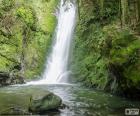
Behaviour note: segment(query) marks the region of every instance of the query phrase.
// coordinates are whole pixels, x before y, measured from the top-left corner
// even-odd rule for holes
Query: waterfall
[[[74,31],[76,15],[76,7],[74,3],[69,0],[61,0],[58,13],[57,12],[58,23],[55,32],[54,41],[52,46],[52,50],[45,65],[45,71],[44,71],[42,80],[41,80],[37,82],[32,82],[30,83],[43,84],[48,84],[65,83],[67,80],[68,72],[68,65],[70,49],[71,45],[72,37]]]

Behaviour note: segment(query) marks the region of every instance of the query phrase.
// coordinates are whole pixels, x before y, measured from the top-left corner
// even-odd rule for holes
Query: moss
[[[128,86],[129,84],[129,88],[135,87],[137,88],[140,81],[139,74],[140,71],[138,67],[140,66],[139,61],[140,55],[139,57],[140,42],[139,38],[136,36],[131,32],[127,29],[128,30],[124,29],[125,30],[120,29],[116,26],[106,26],[104,29],[104,31],[106,39],[111,39],[111,42],[109,43],[105,42],[104,44],[111,44],[109,50],[108,48],[108,53],[110,53],[106,56],[104,57],[108,58],[108,62],[112,64],[116,67],[120,67],[121,70],[118,72],[116,69],[116,73],[115,75],[120,73],[121,75],[121,79],[118,78],[117,80],[121,81],[120,83],[125,85],[126,86],[122,86],[122,90],[124,87],[125,89],[128,88],[127,84]],[[103,50],[107,50],[105,47],[110,45],[104,45],[102,49]]]
[[[140,46],[140,41],[139,36],[135,35],[135,34],[130,28],[126,27],[122,29],[119,24],[118,9],[117,5],[114,7],[118,2],[111,1],[105,2],[104,6],[105,12],[99,13],[99,5],[97,1],[88,0],[90,1],[82,0],[80,5],[79,3],[80,13],[80,18],[78,21],[78,25],[76,29],[75,44],[74,52],[74,56],[71,68],[74,74],[75,74],[76,80],[81,82],[85,85],[89,87],[95,87],[99,89],[106,90],[110,92],[114,92],[120,94],[132,94],[130,93],[138,94],[135,92],[139,91],[140,80],[139,76],[140,76],[139,60],[140,58],[139,54]]]
[[[33,26],[33,25],[35,22],[35,18],[36,18],[33,13],[33,10],[31,8],[23,6],[21,6],[21,7],[17,9],[16,14],[18,18],[22,18],[21,19],[25,24],[29,26]]]
[[[49,53],[49,49],[51,44],[51,41],[56,22],[56,17],[51,13],[55,12],[56,5],[58,4],[58,1],[52,0],[48,1],[28,0],[22,0],[18,1],[10,0],[12,1],[3,0],[2,3],[4,4],[0,4],[0,12],[1,10],[0,19],[4,22],[0,24],[0,52],[3,56],[4,55],[10,59],[14,60],[16,62],[12,62],[5,58],[0,55],[0,69],[1,71],[5,70],[7,71],[11,71],[11,67],[13,67],[18,64],[15,63],[17,62],[20,66],[21,60],[21,58],[23,50],[23,37],[26,37],[26,48],[24,48],[25,72],[24,76],[27,78],[34,78],[38,76],[42,72],[44,67],[44,63],[46,59],[46,55]],[[26,27],[26,34],[24,33],[25,29]],[[18,73],[20,74],[20,70],[18,70],[19,72]]]
[[[3,4],[2,9],[7,11],[8,10],[9,10],[14,6],[15,2],[15,0],[9,0],[11,1],[7,0],[2,0],[2,6]]]

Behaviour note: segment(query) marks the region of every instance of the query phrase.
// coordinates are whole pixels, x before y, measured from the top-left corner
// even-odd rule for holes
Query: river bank
[[[132,3],[128,0],[113,0],[79,0],[79,16],[76,28],[74,39],[73,58],[70,66],[75,78],[77,82],[81,82],[85,86],[91,88],[95,88],[109,92],[118,95],[132,99],[140,99],[140,34],[139,30],[140,26],[140,20],[137,20],[133,15],[137,16],[137,8],[133,6],[135,6],[139,1]],[[124,24],[124,16],[128,17]],[[128,12],[124,14],[123,10]],[[122,7],[126,5],[128,7]]]

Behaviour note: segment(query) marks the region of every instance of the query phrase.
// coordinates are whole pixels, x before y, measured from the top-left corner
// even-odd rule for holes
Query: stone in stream
[[[38,97],[36,96],[31,97],[30,102],[29,111],[33,113],[42,114],[50,110],[56,110],[61,106],[62,102],[61,98],[58,96],[53,94],[53,93],[49,93],[43,96]]]

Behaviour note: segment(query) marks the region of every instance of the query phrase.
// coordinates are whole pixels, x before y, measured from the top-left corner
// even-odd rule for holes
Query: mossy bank
[[[72,64],[71,68],[72,68],[74,74],[74,78],[79,82],[81,82],[85,85],[89,87],[93,87],[120,95],[127,97],[134,98],[139,98],[140,92],[140,49],[139,22],[135,22],[129,21],[129,23],[124,25],[121,22],[121,13],[120,9],[119,0],[104,0],[104,2],[100,0],[79,0],[79,15],[78,24],[76,29],[74,50]],[[129,15],[133,21],[134,17],[130,13],[135,11],[132,8]]]

